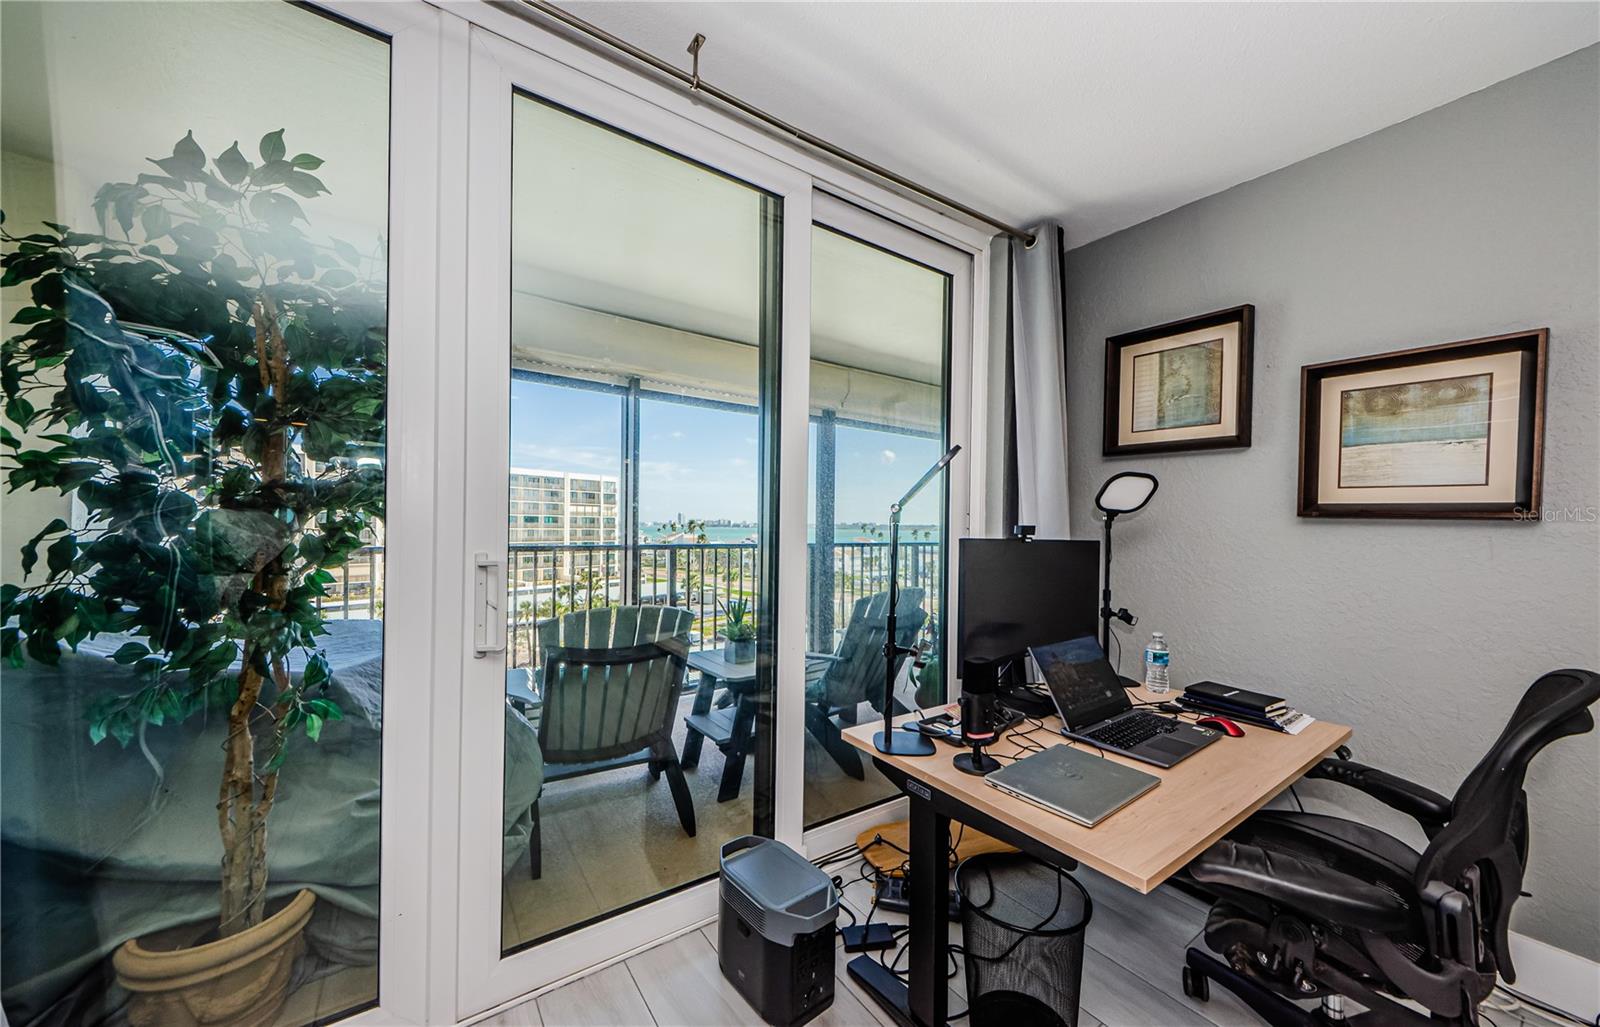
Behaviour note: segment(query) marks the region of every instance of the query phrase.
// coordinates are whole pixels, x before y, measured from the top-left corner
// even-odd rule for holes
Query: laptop
[[[1169,768],[1218,739],[1219,733],[1133,706],[1121,682],[1094,636],[1084,636],[1063,642],[1031,648],[1063,724],[1063,735],[1163,768]]]
[[[1008,794],[1039,806],[1090,828],[1159,784],[1158,777],[1067,745],[1054,745],[987,775],[984,780]]]

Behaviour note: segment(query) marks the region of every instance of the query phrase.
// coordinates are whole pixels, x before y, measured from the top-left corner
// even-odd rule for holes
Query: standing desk
[[[850,961],[849,972],[902,1024],[918,1027],[946,1024],[948,1014],[946,909],[950,900],[947,857],[949,822],[956,819],[1059,868],[1090,867],[1141,893],[1149,892],[1298,779],[1352,736],[1350,727],[1318,720],[1296,736],[1245,724],[1242,738],[1223,737],[1168,770],[1107,752],[1107,758],[1158,776],[1161,784],[1091,829],[1005,793],[978,777],[957,771],[951,760],[964,749],[938,742],[934,756],[884,756],[875,750],[871,736],[882,727],[880,719],[845,730],[845,741],[871,756],[879,770],[908,796],[910,809],[910,953],[908,982],[903,982],[868,954]],[[1059,733],[1060,719],[1052,715],[1028,739],[1041,745],[1074,744]],[[1024,754],[1009,732],[987,750],[1001,757]],[[1134,702],[1159,700],[1141,688],[1129,692]],[[895,720],[897,725],[917,716],[910,713]]]

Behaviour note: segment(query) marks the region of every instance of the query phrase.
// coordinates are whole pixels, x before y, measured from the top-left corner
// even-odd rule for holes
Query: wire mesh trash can
[[[1068,874],[1020,853],[993,853],[970,857],[958,866],[955,885],[960,895],[968,1007],[971,1027],[1077,1027],[1085,932],[1092,914],[1092,901],[1081,885]]]
[[[790,1027],[809,1021],[831,1005],[835,994],[834,938],[840,895],[829,876],[784,844],[771,839],[746,835],[722,846],[718,954],[722,973],[768,1024]]]

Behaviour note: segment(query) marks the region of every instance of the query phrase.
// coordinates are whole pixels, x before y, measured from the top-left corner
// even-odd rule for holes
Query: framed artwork
[[[1526,518],[1540,503],[1547,328],[1302,367],[1298,515],[1311,517]]]
[[[1106,344],[1103,455],[1112,456],[1250,446],[1251,386],[1254,306],[1244,305],[1108,338]]]

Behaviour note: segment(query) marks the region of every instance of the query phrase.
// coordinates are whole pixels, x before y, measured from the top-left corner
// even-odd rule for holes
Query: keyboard
[[[1141,710],[1124,716],[1088,732],[1083,732],[1082,736],[1107,747],[1118,749],[1131,749],[1157,735],[1172,732],[1179,725],[1175,719]]]

